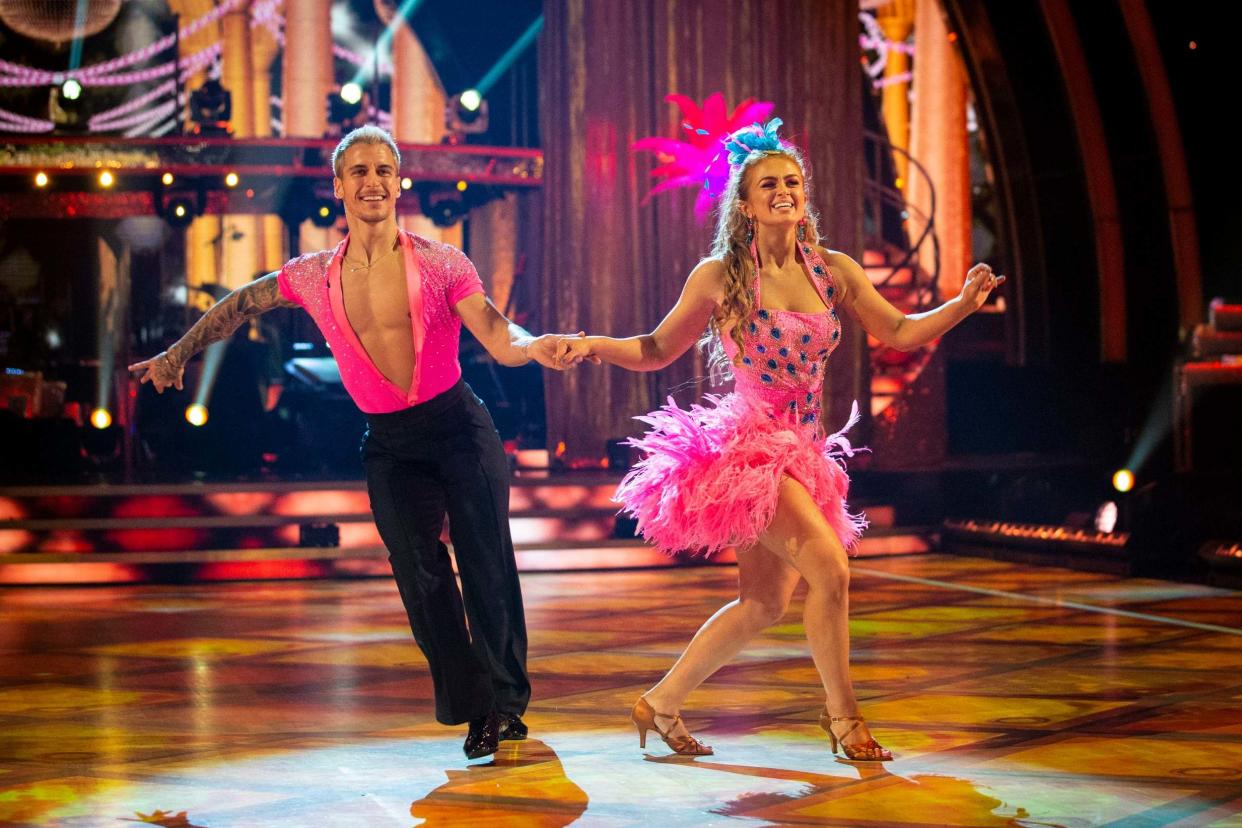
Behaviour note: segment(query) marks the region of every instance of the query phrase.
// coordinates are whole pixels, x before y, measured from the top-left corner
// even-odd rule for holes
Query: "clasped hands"
[[[526,348],[529,358],[546,368],[562,371],[586,361],[596,364],[600,364],[600,359],[592,353],[590,340],[582,330],[575,334],[547,334],[534,338]]]

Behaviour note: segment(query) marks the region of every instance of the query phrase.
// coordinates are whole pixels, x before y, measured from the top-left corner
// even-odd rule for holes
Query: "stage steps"
[[[57,583],[215,580],[379,575],[388,573],[387,555],[373,523],[364,481],[264,482],[0,487],[0,583]],[[525,571],[624,568],[702,563],[701,558],[669,558],[630,535],[633,526],[616,516],[617,505],[610,500],[620,477],[606,472],[516,474],[511,485],[511,526],[519,568]],[[859,549],[860,554],[911,554],[935,549],[938,526],[893,527],[894,508],[881,503],[858,503],[873,523]],[[732,554],[714,556],[712,563],[731,563]]]

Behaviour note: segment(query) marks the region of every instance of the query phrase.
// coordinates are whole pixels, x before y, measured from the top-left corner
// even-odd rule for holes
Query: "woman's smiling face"
[[[759,161],[747,171],[742,210],[759,224],[783,226],[797,224],[805,217],[806,199],[802,170],[792,158],[782,155],[774,155]]]

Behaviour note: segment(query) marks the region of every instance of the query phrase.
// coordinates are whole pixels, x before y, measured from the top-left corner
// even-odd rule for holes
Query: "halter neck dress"
[[[849,483],[843,459],[856,451],[844,435],[859,419],[857,402],[844,429],[823,437],[821,397],[826,359],[840,342],[841,328],[833,299],[837,291],[829,270],[813,246],[799,244],[804,271],[826,306],[822,312],[810,313],[762,308],[760,276],[755,276],[754,311],[741,322],[743,346],[740,360],[732,363],[734,391],[723,396],[705,394],[705,403],[681,410],[671,398],[658,410],[636,418],[652,426],[643,436],[628,441],[645,453],[619,485],[615,499],[636,519],[639,533],[666,553],[689,552],[710,555],[725,547],[744,547],[754,544],[774,517],[780,481],[786,475],[803,484],[846,549],[853,546],[868,523],[863,516],[849,513],[846,502]],[[739,351],[726,331],[719,339],[731,362]]]

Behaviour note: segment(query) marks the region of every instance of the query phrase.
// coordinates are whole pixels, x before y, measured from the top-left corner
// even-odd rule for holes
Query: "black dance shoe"
[[[494,711],[469,721],[469,730],[463,745],[463,749],[467,758],[474,759],[493,754],[497,751],[499,746],[500,718]]]
[[[519,715],[510,713],[499,713],[500,726],[499,737],[500,741],[516,741],[525,740],[528,735],[528,728]]]

